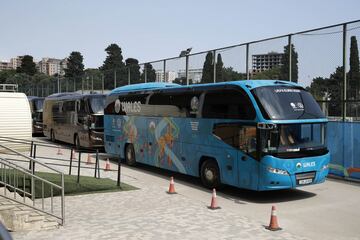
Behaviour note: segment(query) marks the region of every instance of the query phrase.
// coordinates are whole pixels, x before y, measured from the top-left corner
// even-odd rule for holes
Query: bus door
[[[256,126],[248,125],[239,122],[235,123],[222,123],[214,125],[213,134],[220,140],[227,144],[220,152],[225,154],[219,157],[221,166],[221,175],[224,182],[229,184],[246,188],[249,188],[257,183],[257,177],[258,171],[256,166],[258,165],[255,159],[256,153]]]
[[[85,99],[78,99],[76,102],[76,112],[74,115],[71,128],[69,129],[72,129],[72,134],[77,133],[79,137],[81,145],[84,146],[88,146],[89,131],[88,122],[88,113],[89,111],[87,107]]]
[[[256,189],[258,185],[258,171],[259,165],[256,159],[257,155],[257,131],[255,125],[240,125],[238,131],[239,142],[238,149],[241,151],[238,151],[238,180],[239,186],[245,188]]]

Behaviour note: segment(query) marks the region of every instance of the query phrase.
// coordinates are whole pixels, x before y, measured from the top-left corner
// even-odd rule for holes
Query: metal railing
[[[0,147],[6,151],[28,160],[30,164],[30,170],[16,164],[4,158],[0,157],[0,172],[1,179],[0,184],[4,186],[4,192],[0,192],[4,197],[21,204],[23,204],[29,207],[54,217],[60,220],[63,226],[65,222],[65,203],[64,174],[61,172],[40,162],[33,158],[25,155],[4,145],[0,144]],[[36,175],[34,169],[35,163],[48,170],[54,172],[59,175],[61,184],[59,185],[40,177]],[[60,213],[56,213],[54,210],[54,190],[60,191]],[[36,196],[35,187],[38,182],[40,182],[41,193],[39,197],[41,198],[41,207],[35,200]],[[45,207],[45,186],[50,187],[50,206]],[[7,196],[7,190],[13,191],[13,196]],[[22,197],[22,201],[16,198],[18,193]],[[26,198],[32,199],[32,203],[27,203]]]
[[[341,117],[344,122],[347,118],[360,119],[360,86],[357,82],[359,77],[352,66],[357,65],[355,61],[350,60],[357,47],[356,40],[360,40],[360,19],[337,24],[271,37],[193,53],[188,49],[177,56],[139,63],[136,59],[126,61],[121,67],[106,70],[94,69],[87,71],[82,75],[74,78],[59,77],[48,83],[40,83],[27,86],[21,86],[21,90],[33,95],[46,96],[56,92],[73,91],[90,92],[94,91],[105,92],[123,85],[148,82],[174,82],[186,85],[197,83],[221,82],[245,79],[274,79],[287,80],[298,83],[308,88],[318,101],[325,101],[332,105],[325,111],[332,117]],[[262,62],[262,57],[267,57],[275,54],[280,60],[273,66],[271,60]],[[327,81],[318,81],[320,78]]]
[[[47,144],[41,141],[28,140],[24,139],[19,139],[10,137],[6,137],[0,136],[0,141],[4,141],[8,142],[15,143],[25,144],[30,146],[30,157],[34,159],[40,159],[49,160],[43,164],[65,167],[69,167],[68,175],[72,175],[72,169],[77,167],[77,183],[80,183],[80,169],[94,169],[94,178],[100,178],[100,170],[109,171],[117,171],[117,186],[121,187],[121,159],[118,160],[117,165],[117,170],[109,170],[100,167],[100,162],[99,149],[92,149],[68,147],[64,146]],[[38,147],[47,148],[53,148],[65,150],[69,150],[70,152],[68,160],[61,158],[42,156],[37,153]],[[83,154],[95,154],[95,160],[94,167],[83,166],[82,163],[89,164],[89,162],[80,161]],[[35,171],[35,162],[33,165],[29,164],[29,169],[33,168]],[[8,160],[19,161],[24,161],[11,158],[7,158]],[[60,162],[66,162],[64,163],[58,163]],[[78,156],[76,160],[76,155]],[[75,165],[72,164],[75,163]]]
[[[0,84],[0,92],[17,92],[18,90],[18,84]]]

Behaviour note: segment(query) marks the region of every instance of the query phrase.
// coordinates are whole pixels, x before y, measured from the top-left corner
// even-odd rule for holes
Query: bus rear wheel
[[[209,159],[204,161],[201,166],[200,177],[201,175],[201,180],[204,186],[208,188],[215,188],[219,187],[221,183],[220,180],[220,173],[219,168],[215,160],[213,160]]]
[[[132,166],[134,166],[136,163],[135,151],[134,150],[133,144],[127,144],[125,150],[125,160],[127,164],[127,165]]]

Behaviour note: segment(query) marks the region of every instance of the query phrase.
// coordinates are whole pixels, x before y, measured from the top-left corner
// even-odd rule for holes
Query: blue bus
[[[124,158],[129,165],[133,165],[137,162],[193,176],[199,177],[205,186],[211,188],[224,184],[260,191],[292,188],[323,182],[327,176],[330,157],[326,144],[326,128],[327,120],[317,103],[308,91],[295,83],[277,80],[243,80],[230,82],[184,86],[167,83],[153,83],[137,84],[116,88],[107,96],[104,111],[104,143],[106,152]]]

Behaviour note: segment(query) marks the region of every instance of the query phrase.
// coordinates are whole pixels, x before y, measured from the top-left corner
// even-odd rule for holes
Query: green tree
[[[90,90],[93,86],[94,91],[103,89],[102,88],[102,73],[99,69],[95,68],[86,68],[84,72],[85,80],[86,82],[84,84],[86,87],[87,85]]]
[[[7,82],[7,80],[16,74],[16,70],[4,70],[0,71],[0,84],[3,84]]]
[[[289,80],[289,57],[290,53],[289,49],[289,45],[285,45],[287,46],[284,46],[284,55],[282,59],[281,73],[279,77],[279,79],[285,80]],[[291,56],[292,54],[291,63],[291,74],[292,72],[291,81],[294,82],[298,83],[298,54],[295,50],[295,48],[293,44],[291,44]]]
[[[202,76],[201,83],[212,83],[213,81],[214,70],[213,63],[213,53],[210,51],[209,51],[206,56],[205,59],[202,72]]]
[[[142,72],[140,79],[141,77],[141,82],[145,82],[145,70],[146,72],[146,82],[155,82],[156,80],[156,72],[151,63],[145,63],[144,68],[143,74]]]
[[[17,68],[17,72],[20,73],[24,73],[30,76],[32,76],[37,72],[36,65],[33,60],[33,57],[29,55],[24,55],[21,61],[21,66]]]
[[[125,61],[125,65],[128,72],[129,74],[130,72],[130,83],[132,84],[139,83],[141,82],[140,75],[140,68],[138,60],[134,58],[127,58]]]
[[[223,73],[223,68],[224,64],[223,63],[221,54],[220,53],[217,55],[216,70],[216,82],[222,82],[224,81],[223,76],[224,78]]]
[[[348,75],[349,82],[348,91],[348,99],[358,99],[359,95],[360,86],[360,82],[359,61],[359,54],[358,49],[357,40],[355,36],[351,36],[350,55],[350,67]]]
[[[270,69],[259,72],[255,74],[250,78],[253,79],[266,79],[264,80],[273,79],[281,79],[281,67],[279,66],[275,66]]]
[[[310,91],[317,101],[328,101],[328,116],[341,116],[342,102],[342,91],[343,87],[344,69],[343,67],[337,67],[335,71],[327,78],[318,77],[314,78],[308,90]]]
[[[223,73],[223,81],[228,81],[243,80],[247,78],[246,73],[241,73],[236,71],[231,67],[223,67],[222,71]]]
[[[308,87],[308,89],[313,96],[317,101],[320,101],[327,100],[327,98],[330,98],[330,91],[332,91],[333,90],[328,88],[332,85],[329,84],[330,79],[329,78],[317,77],[312,80],[310,87]]]
[[[113,43],[108,46],[105,50],[107,54],[107,56],[103,64],[100,68],[104,75],[105,81],[105,88],[108,89],[112,89],[114,86],[114,80],[116,80],[116,87],[124,85],[128,84],[127,83],[127,73],[124,62],[123,61],[122,51],[120,47],[116,44]]]
[[[84,70],[83,57],[80,52],[74,51],[70,53],[70,55],[67,60],[67,67],[65,70],[65,77],[69,78],[73,81],[75,81],[76,87],[77,90],[78,88],[78,86],[82,84],[82,78],[84,74]]]

